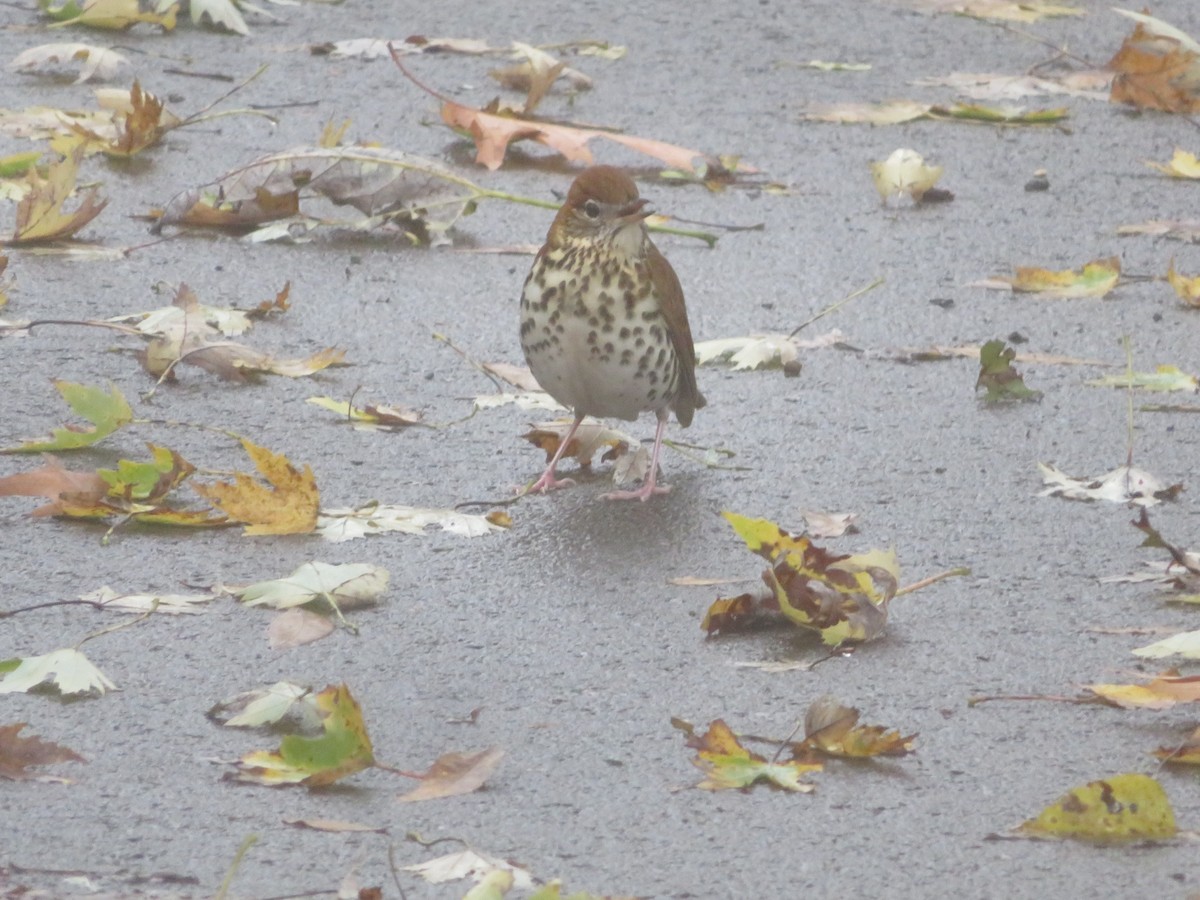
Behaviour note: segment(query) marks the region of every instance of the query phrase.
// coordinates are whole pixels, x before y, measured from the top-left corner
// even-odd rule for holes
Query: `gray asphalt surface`
[[[362,630],[284,652],[267,649],[267,613],[220,601],[200,617],[162,617],[87,644],[87,653],[123,690],[78,703],[16,693],[0,699],[0,724],[20,721],[90,760],[53,769],[77,784],[5,783],[0,863],[39,871],[3,875],[5,891],[25,884],[57,897],[78,891],[53,870],[87,873],[102,895],[213,895],[245,836],[260,835],[233,882],[232,896],[259,898],[335,888],[350,867],[394,897],[387,847],[403,866],[456,848],[424,849],[403,836],[455,837],[582,891],[661,897],[1181,897],[1200,890],[1200,863],[1191,844],[1128,848],[984,840],[1036,813],[1071,786],[1120,771],[1153,771],[1149,751],[1195,726],[1193,711],[1135,712],[1047,703],[966,704],[973,694],[1072,693],[1080,683],[1121,680],[1138,667],[1127,651],[1154,638],[1090,630],[1153,625],[1196,628],[1195,611],[1164,606],[1143,587],[1096,583],[1147,558],[1127,508],[1037,498],[1039,459],[1078,475],[1107,472],[1126,458],[1125,394],[1082,385],[1098,369],[1022,365],[1044,401],[996,410],[979,406],[974,360],[911,364],[829,348],[805,354],[801,377],[701,369],[708,405],[680,438],[733,451],[745,471],[711,471],[668,452],[664,475],[674,492],[645,505],[598,503],[604,479],[514,506],[512,531],[484,538],[389,536],[351,542],[127,529],[101,547],[101,527],[27,518],[33,500],[0,498],[0,596],[4,609],[77,596],[102,585],[149,592],[283,576],[306,560],[377,563],[393,573],[385,603],[353,617]],[[899,97],[951,101],[951,90],[909,86],[912,79],[966,70],[1019,73],[1053,55],[1046,46],[977,20],[919,15],[884,3],[563,4],[354,3],[297,6],[242,39],[183,27],[171,35],[47,30],[30,2],[0,7],[0,61],[50,39],[111,43],[131,50],[142,85],[189,113],[222,93],[224,84],[165,73],[167,67],[247,76],[263,61],[271,68],[231,103],[278,106],[279,127],[240,117],[177,133],[126,166],[89,159],[82,179],[100,181],[112,203],[85,233],[111,247],[145,242],[145,222],[130,218],[257,155],[313,142],[324,121],[352,117],[351,137],[442,159],[485,186],[552,199],[575,171],[534,148],[490,174],[437,121],[436,105],[385,62],[335,61],[307,53],[310,42],[419,34],[550,43],[589,37],[629,46],[621,62],[577,61],[597,82],[571,106],[553,95],[543,111],[743,158],[796,189],[791,196],[671,187],[643,177],[642,191],[660,210],[699,221],[765,225],[764,231],[726,234],[713,249],[685,239],[658,239],[682,279],[697,340],[785,330],[880,275],[887,284],[809,329],[841,328],[850,344],[872,351],[1025,335],[1024,350],[1125,362],[1120,337],[1131,335],[1138,369],[1168,362],[1195,372],[1197,320],[1161,282],[1131,282],[1106,300],[1047,301],[964,286],[1021,264],[1066,268],[1115,253],[1129,274],[1200,271],[1194,246],[1114,235],[1119,224],[1192,214],[1196,192],[1143,166],[1199,139],[1188,120],[1069,97],[1025,102],[1071,108],[1066,129],[1006,129],[935,122],[883,128],[800,123],[810,103]],[[411,249],[387,238],[327,239],[303,246],[249,245],[227,236],[187,235],[115,262],[75,262],[15,250],[9,318],[97,318],[166,304],[156,283],[187,281],[207,304],[253,306],[291,279],[293,310],[247,339],[284,356],[343,346],[354,367],[241,387],[190,369],[136,413],[231,428],[314,468],[326,507],[380,501],[438,507],[506,493],[539,473],[543,458],[518,437],[538,416],[503,407],[449,428],[388,435],[354,432],[304,401],[315,393],[420,407],[432,422],[456,421],[491,384],[430,334],[440,331],[477,359],[519,362],[517,300],[529,257]],[[767,675],[734,662],[820,657],[816,641],[784,631],[705,641],[698,623],[719,589],[672,587],[667,578],[688,575],[758,578],[761,567],[717,514],[726,508],[800,528],[803,507],[859,513],[861,534],[827,543],[839,551],[895,546],[907,582],[962,564],[974,572],[895,601],[886,637],[809,671]],[[348,684],[362,705],[379,759],[418,771],[447,750],[503,746],[508,756],[482,792],[405,806],[395,776],[367,771],[326,792],[230,786],[212,761],[275,745],[274,736],[215,727],[203,712],[228,694],[278,680]],[[826,769],[812,795],[704,793],[670,716],[784,737],[816,696],[830,693],[862,710],[864,720],[920,734],[912,758]],[[0,440],[43,434],[67,417],[49,379],[116,384],[133,402],[152,382],[106,332],[49,328],[0,343]],[[905,145],[944,165],[954,203],[918,209],[881,209],[866,166]],[[208,432],[143,425],[67,460],[81,469],[144,455],[143,440],[166,443],[203,468],[245,468],[241,448]],[[118,620],[76,606],[20,615],[0,625],[0,658],[48,652]],[[1182,414],[1138,414],[1135,461],[1169,482],[1192,482],[1198,420]],[[1102,65],[1132,27],[1103,3],[1087,2],[1088,16],[1019,27]],[[459,227],[460,247],[540,243],[550,212],[489,201]],[[447,56],[414,59],[418,75],[467,103],[494,97],[486,60]],[[89,87],[9,74],[0,79],[0,106],[90,106]],[[1163,533],[1194,547],[1200,524],[1191,494],[1153,514]],[[1182,828],[1200,826],[1195,776],[1160,772]],[[341,818],[388,828],[389,834],[335,835],[287,828],[283,818]],[[1196,36],[1200,7],[1176,0],[1152,12]],[[816,59],[872,63],[868,73],[825,73],[779,65]],[[653,173],[653,161],[597,142],[597,159]],[[408,897],[460,897],[467,884],[432,887],[402,875]],[[33,467],[34,459],[4,456],[0,476]],[[1037,168],[1048,170],[1048,193],[1022,189]],[[0,156],[31,145],[2,137]],[[649,440],[652,420],[626,426]],[[477,725],[452,723],[480,706]]]

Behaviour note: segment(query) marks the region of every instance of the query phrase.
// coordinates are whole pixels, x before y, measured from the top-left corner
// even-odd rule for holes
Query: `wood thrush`
[[[575,421],[539,480],[529,490],[545,492],[574,482],[555,477],[557,464],[585,416],[636,419],[641,412],[654,411],[658,421],[649,472],[638,490],[607,493],[605,499],[645,499],[670,489],[656,484],[659,455],[669,413],[673,410],[681,426],[689,427],[696,409],[707,405],[695,381],[695,354],[682,289],[673,268],[651,241],[643,221],[649,214],[633,180],[614,166],[593,166],[575,179],[525,282],[521,300],[520,342],[532,373],[546,391],[573,411]]]

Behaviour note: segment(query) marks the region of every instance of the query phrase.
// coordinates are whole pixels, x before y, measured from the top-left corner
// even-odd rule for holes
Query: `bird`
[[[603,499],[644,501],[671,488],[657,484],[658,461],[670,412],[684,428],[691,424],[695,410],[707,405],[696,383],[694,346],[682,289],[675,270],[650,239],[644,220],[651,214],[631,177],[616,167],[596,164],[576,176],[525,281],[520,302],[520,343],[534,378],[556,400],[573,411],[574,421],[543,473],[527,492],[547,492],[574,482],[556,477],[556,467],[585,416],[634,420],[643,412],[653,412],[658,419],[649,470],[638,490],[605,493]]]

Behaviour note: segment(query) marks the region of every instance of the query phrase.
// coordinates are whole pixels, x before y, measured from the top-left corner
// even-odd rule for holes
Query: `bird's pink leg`
[[[583,420],[583,415],[577,413],[571,427],[561,442],[543,474],[525,493],[545,493],[562,487],[571,486],[576,483],[570,478],[559,479],[555,477],[556,467]]]
[[[600,499],[609,500],[632,500],[647,501],[651,495],[668,493],[670,489],[668,485],[656,486],[656,480],[660,451],[667,421],[667,411],[663,410],[659,415],[649,472],[642,485],[639,489],[632,491],[616,491],[604,494]]]

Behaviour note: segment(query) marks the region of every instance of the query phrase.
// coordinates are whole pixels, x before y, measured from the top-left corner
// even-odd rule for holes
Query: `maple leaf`
[[[869,641],[881,635],[886,624],[888,604],[897,591],[899,571],[894,552],[877,550],[851,556],[834,554],[813,544],[807,537],[795,537],[768,520],[750,518],[726,511],[722,514],[751,550],[774,564],[762,576],[784,616],[800,627],[818,631],[827,645],[836,646],[848,641]]]
[[[226,775],[225,779],[271,786],[298,784],[311,788],[325,786],[375,765],[372,747],[359,705],[345,684],[329,686],[317,694],[314,701],[325,733],[315,739],[292,734],[282,738],[278,751],[255,751],[245,755],[236,763],[237,771]]]
[[[17,723],[10,725],[0,725],[0,777],[15,781],[31,780],[63,782],[67,779],[40,776],[28,771],[29,767],[51,765],[64,762],[87,762],[84,758],[69,748],[31,736],[22,736],[18,733],[26,727],[26,723]]]
[[[494,747],[473,753],[449,752],[441,755],[424,774],[411,776],[419,779],[422,783],[412,790],[396,798],[401,802],[417,802],[471,793],[482,787],[498,766],[505,753],[501,748]]]
[[[294,467],[284,455],[275,453],[244,438],[240,442],[267,484],[263,484],[247,473],[235,473],[234,482],[219,482],[209,485],[194,485],[196,491],[220,508],[231,520],[245,524],[245,535],[312,533],[317,523],[319,495],[311,467],[305,465],[303,472]]]
[[[815,789],[815,785],[801,780],[804,775],[824,768],[820,763],[793,761],[770,762],[763,757],[746,749],[723,719],[712,720],[705,734],[697,735],[690,723],[673,719],[673,724],[688,735],[687,745],[699,752],[692,761],[706,776],[696,787],[712,791],[733,789],[746,790],[760,782],[773,787],[795,792],[810,792]]]
[[[55,241],[70,237],[82,229],[105,208],[107,201],[99,198],[98,188],[92,187],[82,194],[79,204],[73,212],[66,213],[62,207],[75,191],[77,168],[83,153],[82,148],[76,147],[60,159],[50,164],[45,179],[41,177],[36,168],[30,168],[26,174],[27,191],[18,204],[14,236],[1,243],[18,244],[35,244]]]
[[[20,445],[2,449],[2,453],[22,453],[77,449],[93,445],[133,420],[133,413],[121,392],[111,383],[107,392],[97,388],[56,379],[54,385],[71,409],[94,426],[89,429],[73,426],[56,429],[48,438],[28,441]]]
[[[112,157],[130,157],[157,143],[166,132],[181,123],[176,117],[164,117],[164,102],[154,95],[142,90],[139,81],[135,79],[128,95],[128,105],[116,110],[114,116],[115,136],[110,139],[100,135],[81,125],[72,124],[72,130],[89,145]]]
[[[1016,349],[1006,346],[1004,341],[996,339],[988,342],[980,348],[980,370],[975,387],[977,392],[983,388],[986,392],[983,402],[992,403],[1011,401],[1036,400],[1042,397],[1041,392],[1030,389],[1025,385],[1023,378],[1011,364],[1016,356]]]
[[[65,648],[38,656],[0,660],[0,694],[26,692],[47,682],[64,696],[95,693],[103,694],[111,690],[117,690],[117,686],[89,661],[82,652],[74,648]]]
[[[1163,839],[1174,836],[1177,830],[1172,808],[1163,787],[1154,779],[1141,773],[1125,773],[1098,780],[1073,789],[1035,818],[1028,820],[1017,828],[1018,832],[1032,836],[1070,838],[1099,843],[1109,843]]]
[[[1110,95],[1111,101],[1171,112],[1188,114],[1200,111],[1200,44],[1181,31],[1152,16],[1121,9],[1113,9],[1119,14],[1132,19],[1138,24],[1106,66],[1115,72]]]

